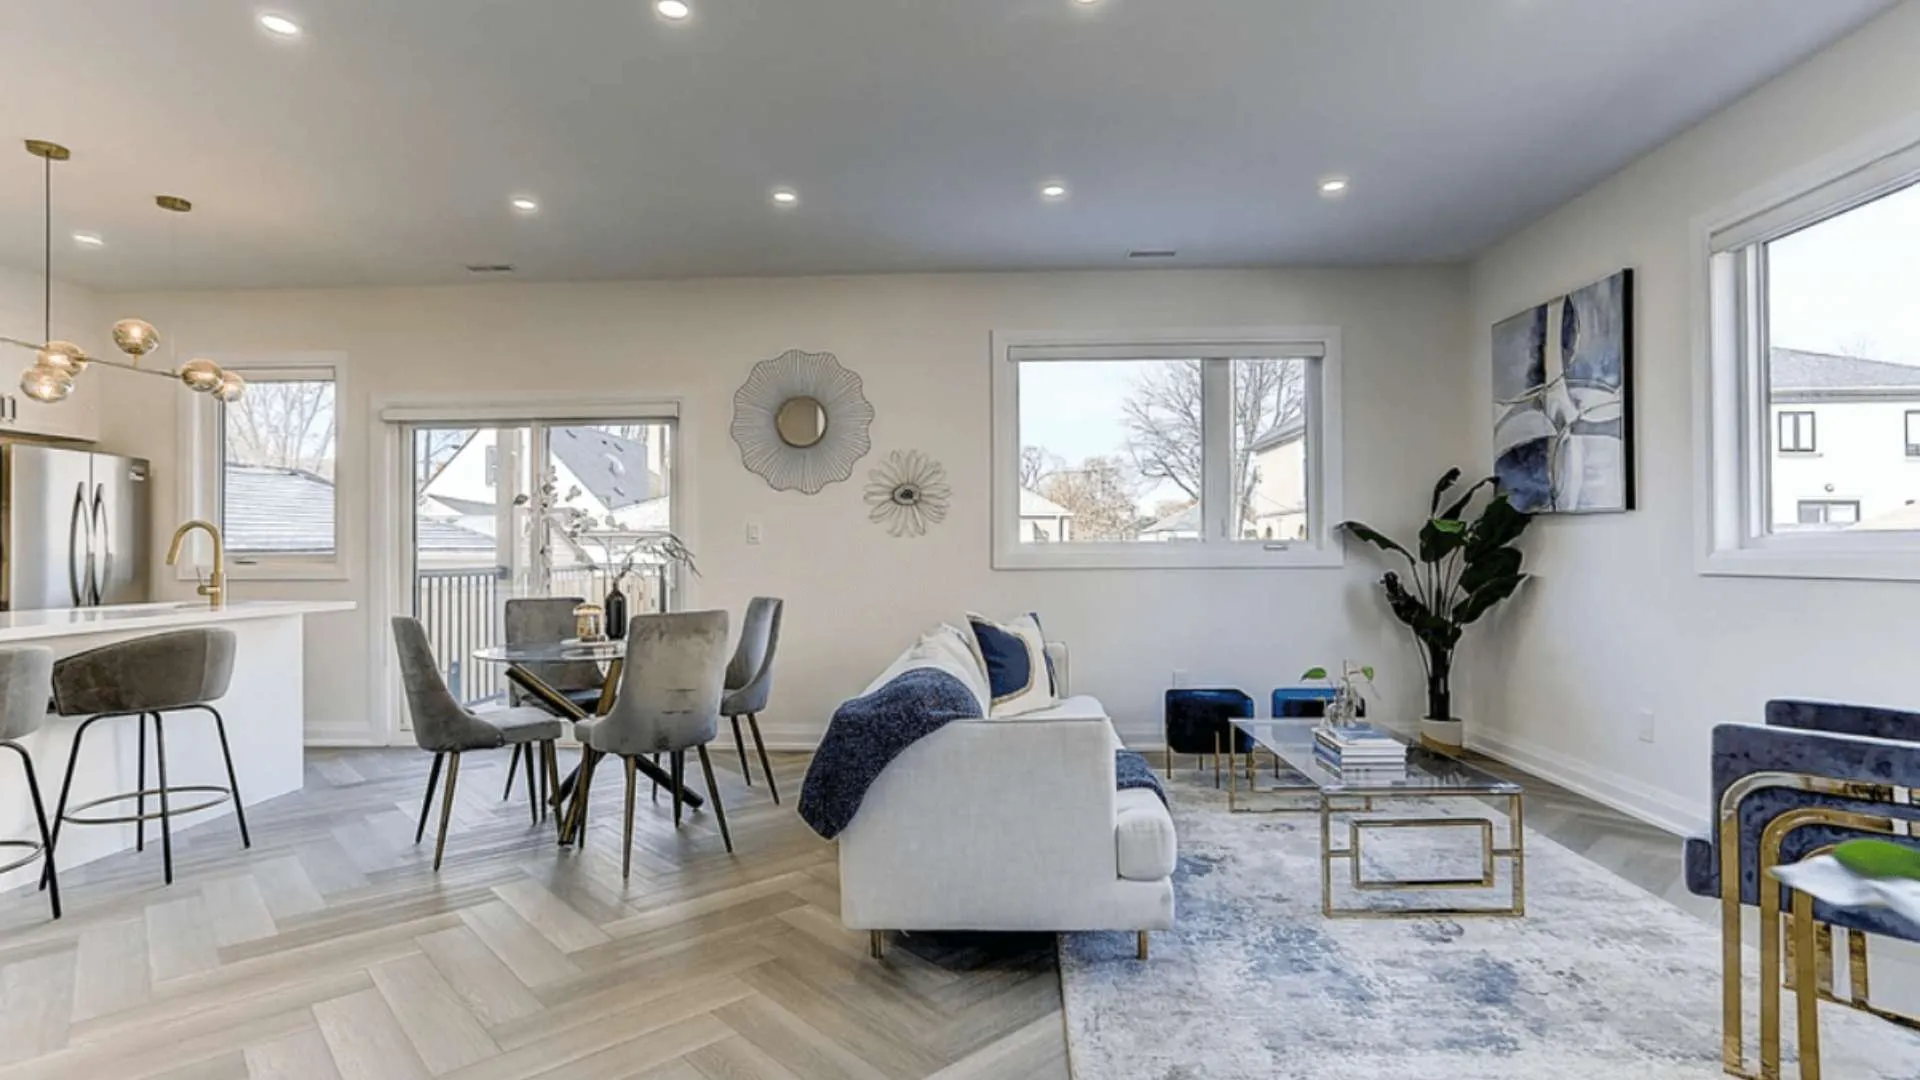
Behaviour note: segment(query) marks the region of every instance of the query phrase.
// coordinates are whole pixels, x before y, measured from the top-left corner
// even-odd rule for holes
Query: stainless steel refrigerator
[[[149,466],[147,460],[25,444],[0,445],[0,609],[17,611],[137,603],[149,600]]]

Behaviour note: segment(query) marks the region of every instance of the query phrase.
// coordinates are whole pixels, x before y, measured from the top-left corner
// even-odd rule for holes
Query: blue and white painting
[[[1529,513],[1602,513],[1634,509],[1634,480],[1630,386],[1632,359],[1632,271],[1628,269],[1497,323],[1492,329],[1492,377],[1495,477],[1516,508]]]

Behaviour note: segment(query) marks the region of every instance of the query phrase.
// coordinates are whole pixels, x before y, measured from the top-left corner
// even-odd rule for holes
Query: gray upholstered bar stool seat
[[[728,853],[734,849],[706,744],[716,738],[727,656],[728,616],[724,610],[634,617],[628,628],[626,661],[614,703],[607,714],[575,722],[574,733],[586,750],[571,810],[574,820],[565,831],[585,842],[584,826],[594,770],[601,757],[611,755],[624,759],[626,776],[623,878],[630,875],[638,755],[670,754],[676,828],[681,820],[685,750],[697,747],[710,799]]]
[[[546,800],[535,787],[558,790],[556,744],[563,730],[561,721],[546,710],[530,707],[511,707],[478,713],[466,708],[452,694],[441,675],[422,624],[412,617],[396,616],[392,622],[402,679],[417,745],[435,755],[416,831],[416,844],[422,838],[443,762],[448,766],[434,858],[434,870],[441,868],[462,753],[508,746],[528,748],[527,790],[532,818],[537,824]],[[536,757],[531,751],[536,745],[542,752]]]
[[[757,721],[757,713],[766,709],[771,691],[773,662],[778,643],[784,603],[779,598],[755,597],[749,603],[736,649],[727,667],[721,714],[729,719],[746,783],[752,785],[751,771],[741,733],[740,718],[744,715],[748,720],[765,779],[774,802],[779,805],[780,797]]]
[[[52,652],[43,646],[0,648],[0,746],[16,752],[23,766],[27,790],[38,825],[39,840],[0,839],[0,859],[5,859],[5,851],[26,850],[25,856],[0,863],[0,873],[11,871],[43,856],[47,861],[46,875],[53,918],[62,916],[57,879],[52,863],[53,841],[31,756],[17,740],[37,730],[44,719],[51,690]]]
[[[136,850],[144,850],[146,821],[160,822],[165,882],[173,882],[171,819],[233,801],[243,846],[250,847],[250,838],[223,719],[212,703],[224,697],[230,685],[236,646],[234,634],[226,629],[200,628],[157,634],[99,647],[61,659],[53,665],[53,699],[56,713],[63,717],[85,717],[75,731],[53,827],[55,845],[64,825],[136,824]],[[69,807],[73,779],[87,732],[100,720],[137,717],[139,725],[137,787],[133,791],[103,795]],[[203,711],[213,718],[227,772],[227,784],[172,785],[168,773],[165,713],[186,710]],[[147,787],[147,726],[151,720],[158,783]],[[128,800],[137,802],[134,815],[90,814],[92,810]],[[188,806],[175,805],[175,796],[196,796]],[[148,798],[157,800],[158,810],[148,811]],[[51,882],[51,859],[42,885]]]
[[[507,645],[532,645],[561,643],[576,633],[575,609],[585,601],[577,597],[510,598],[505,604],[504,635]],[[574,705],[591,714],[595,712],[604,694],[606,680],[598,664],[592,661],[558,661],[523,665],[540,681],[557,690]],[[549,703],[510,680],[509,703],[514,706],[534,706],[558,716],[562,707]],[[502,798],[509,798],[517,769],[524,759],[533,767],[531,745],[515,745]]]

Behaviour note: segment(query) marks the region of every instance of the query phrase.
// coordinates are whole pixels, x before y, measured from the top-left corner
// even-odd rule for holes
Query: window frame
[[[1809,409],[1783,409],[1775,414],[1775,444],[1777,453],[1793,455],[1812,455],[1818,453],[1817,423],[1816,411]],[[1787,422],[1790,418],[1793,422],[1795,445],[1787,445]],[[1803,432],[1807,435],[1805,445],[1799,445],[1798,436]]]
[[[991,336],[992,446],[992,567],[997,570],[1070,569],[1333,568],[1344,565],[1344,548],[1336,527],[1342,517],[1341,329],[1335,325],[1080,333],[995,331]],[[1251,359],[1307,357],[1307,438],[1308,539],[1281,541],[1232,538],[1231,462],[1233,433],[1230,424],[1209,425],[1203,429],[1203,538],[1201,542],[1173,543],[1069,541],[1027,545],[1019,542],[1019,364],[1045,359],[1017,359],[1016,354],[1042,352],[1057,360],[1118,360],[1148,358],[1195,358],[1197,349],[1214,354],[1200,359]],[[1208,411],[1231,409],[1232,375],[1230,364],[1214,373],[1202,365],[1202,394]]]
[[[328,352],[261,355],[208,354],[225,368],[253,380],[330,379],[334,385],[334,541],[331,553],[288,553],[278,554],[228,553],[226,572],[231,581],[348,581],[348,542],[357,515],[359,475],[355,441],[350,435],[354,416],[345,354]],[[202,518],[224,527],[224,405],[210,395],[182,394],[182,460],[190,463],[188,483],[181,485],[180,519]],[[183,558],[175,570],[176,581],[199,581],[201,569],[211,564],[211,544],[202,533],[192,535],[192,558]]]
[[[1905,458],[1912,459],[1920,458],[1920,441],[1915,441],[1915,421],[1920,418],[1920,409],[1906,409],[1903,415],[1903,438],[1905,450]]]
[[[1857,524],[1860,519],[1862,501],[1855,499],[1816,498],[1796,500],[1796,518],[1800,526],[1817,525],[1832,525],[1831,512],[1836,507],[1851,507],[1853,514],[1853,521],[1838,523],[1845,525]],[[1810,508],[1818,508],[1822,511],[1820,520],[1816,522],[1804,521],[1806,510]]]
[[[1768,366],[1766,244],[1920,183],[1920,117],[1892,126],[1783,176],[1693,220],[1696,489],[1697,573],[1709,575],[1871,580],[1920,580],[1920,531],[1844,530],[1772,531],[1769,475],[1772,459]]]

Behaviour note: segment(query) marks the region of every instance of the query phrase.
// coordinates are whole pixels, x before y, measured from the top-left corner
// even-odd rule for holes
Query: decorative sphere
[[[157,330],[148,322],[133,317],[116,322],[111,331],[116,346],[126,354],[137,357],[144,356],[159,345],[160,339]]]
[[[85,369],[87,363],[84,351],[77,344],[67,341],[55,340],[49,342],[38,352],[37,361],[39,365],[73,374],[77,374]]]
[[[51,403],[62,401],[70,395],[74,388],[74,381],[71,374],[62,369],[35,364],[21,376],[21,389],[30,398],[36,401]]]
[[[238,374],[230,371],[222,372],[218,386],[213,392],[218,399],[225,403],[232,403],[240,400],[244,397],[246,388],[245,380]]]
[[[214,393],[220,389],[223,383],[225,373],[216,362],[205,358],[195,358],[183,365],[179,372],[180,379],[191,390],[204,393]]]

